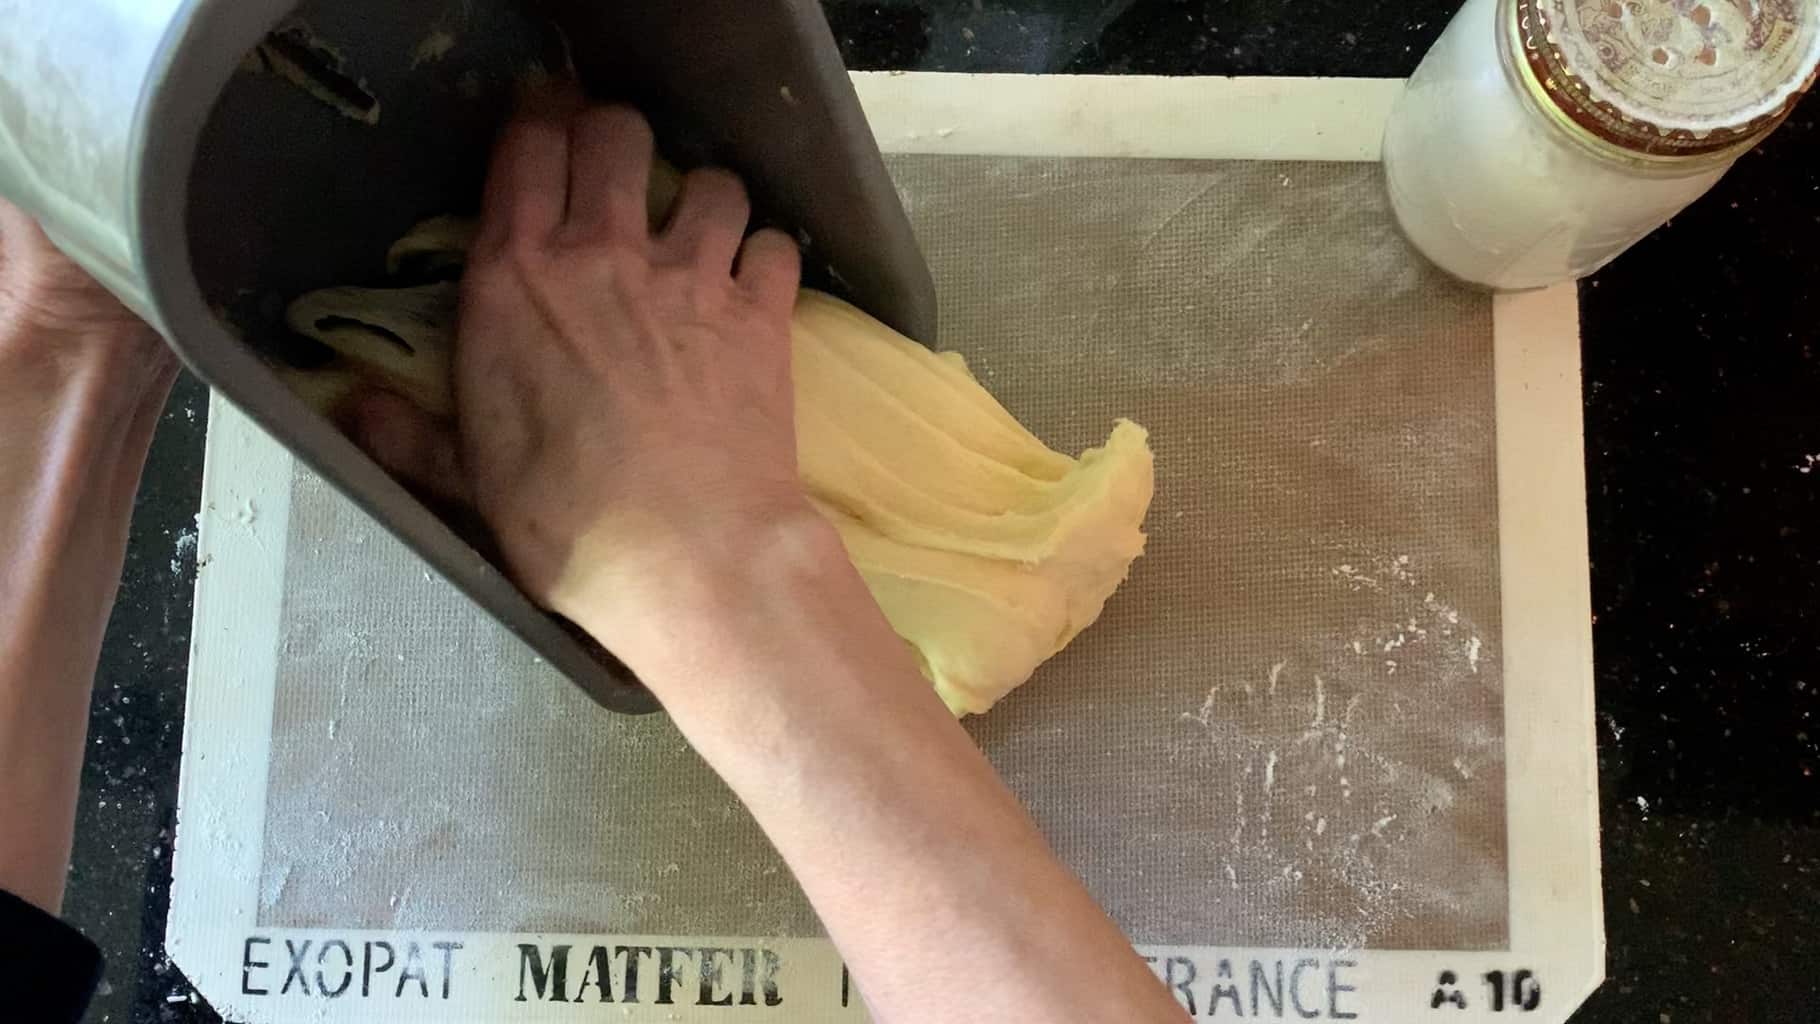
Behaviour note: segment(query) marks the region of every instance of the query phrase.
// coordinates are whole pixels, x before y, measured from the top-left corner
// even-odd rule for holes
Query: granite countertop
[[[1745,157],[1711,195],[1581,288],[1609,980],[1574,1020],[1587,1024],[1690,1024],[1702,1021],[1807,1022],[1820,1013],[1820,722],[1820,310],[1820,105],[1811,100],[1770,142]],[[109,975],[91,1021],[216,1021],[162,953],[190,623],[207,392],[185,378],[164,417],[140,499],[121,598],[101,662],[67,914],[109,954]],[[1405,76],[1452,13],[1449,0],[1360,5],[1349,0],[884,0],[825,0],[850,65],[863,69],[1151,74]]]

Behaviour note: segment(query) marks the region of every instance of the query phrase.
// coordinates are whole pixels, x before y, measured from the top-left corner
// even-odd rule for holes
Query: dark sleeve
[[[74,1024],[81,1020],[102,976],[103,959],[98,948],[81,934],[57,918],[7,892],[0,890],[0,992],[5,992],[8,1011],[24,1010],[17,1020],[58,1024]]]

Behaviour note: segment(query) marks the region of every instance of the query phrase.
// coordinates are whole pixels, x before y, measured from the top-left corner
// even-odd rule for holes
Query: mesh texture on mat
[[[888,160],[934,271],[943,303],[941,347],[963,351],[983,382],[1042,438],[1072,453],[1100,442],[1120,415],[1150,427],[1159,480],[1148,551],[1098,624],[990,715],[967,724],[1067,861],[1138,943],[1379,948],[1502,948],[1508,935],[1491,301],[1427,271],[1394,231],[1375,165],[896,155]],[[625,719],[597,710],[327,487],[300,469],[292,493],[284,617],[261,887],[262,925],[775,937],[821,934],[815,917],[757,828],[663,718]]]

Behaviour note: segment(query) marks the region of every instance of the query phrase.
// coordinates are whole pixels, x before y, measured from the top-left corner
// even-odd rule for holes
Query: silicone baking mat
[[[934,271],[942,304],[940,347],[963,351],[986,386],[1041,437],[1069,452],[1096,444],[1120,415],[1151,428],[1159,482],[1147,553],[1097,625],[970,730],[1075,869],[1193,1013],[1403,1021],[1416,1007],[1465,1019],[1516,1008],[1562,1020],[1600,971],[1587,622],[1575,345],[1572,290],[1493,300],[1430,271],[1398,236],[1383,195],[1374,134],[1397,83],[973,78],[909,75],[858,78],[894,178]],[[859,1001],[805,900],[755,825],[664,719],[602,713],[284,451],[223,406],[212,428],[171,947],[208,997],[252,1019],[568,1020],[583,1001],[648,1019],[860,1019]]]

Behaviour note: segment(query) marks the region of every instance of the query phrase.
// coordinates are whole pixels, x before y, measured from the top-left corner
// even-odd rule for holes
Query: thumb
[[[350,400],[346,414],[350,435],[383,469],[416,491],[440,502],[466,506],[472,502],[457,446],[457,435],[453,424],[429,415],[408,400],[385,390],[369,390]]]

